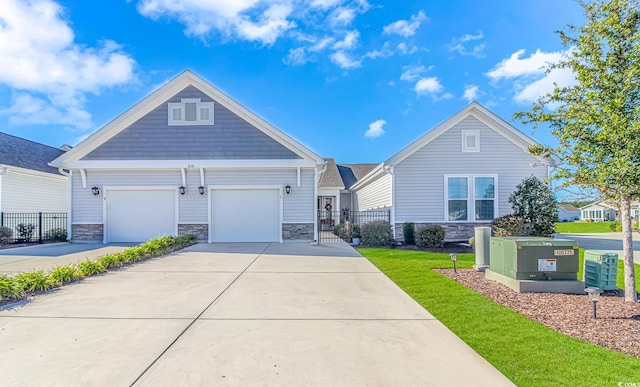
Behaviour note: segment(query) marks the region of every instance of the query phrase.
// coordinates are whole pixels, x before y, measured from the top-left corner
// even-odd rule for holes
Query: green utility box
[[[584,279],[586,287],[597,287],[604,290],[613,290],[617,289],[616,281],[617,277],[618,255],[615,253],[597,250],[586,250],[584,256]]]
[[[518,280],[576,280],[579,266],[579,249],[576,242],[570,240],[534,237],[492,237],[490,241],[490,271]]]

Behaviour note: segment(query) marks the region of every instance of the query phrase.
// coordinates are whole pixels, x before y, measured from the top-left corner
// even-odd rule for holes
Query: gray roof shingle
[[[325,158],[326,162],[326,171],[321,175],[319,183],[319,188],[337,188],[344,189],[345,185],[338,170],[337,166],[333,158]]]
[[[51,167],[47,164],[65,152],[59,149],[0,132],[0,164],[17,167],[54,174],[59,174],[57,168]]]

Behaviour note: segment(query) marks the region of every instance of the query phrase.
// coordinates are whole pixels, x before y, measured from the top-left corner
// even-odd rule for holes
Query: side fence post
[[[42,236],[42,212],[39,212],[38,215],[38,243],[41,244],[43,243]]]

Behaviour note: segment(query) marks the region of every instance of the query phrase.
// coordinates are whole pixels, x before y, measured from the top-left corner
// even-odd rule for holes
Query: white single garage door
[[[280,189],[223,189],[213,188],[211,196],[211,242],[280,242],[281,229],[280,218]]]
[[[108,190],[106,194],[106,242],[143,242],[163,234],[170,235],[176,235],[176,194],[174,189],[161,190],[155,189],[147,190]]]

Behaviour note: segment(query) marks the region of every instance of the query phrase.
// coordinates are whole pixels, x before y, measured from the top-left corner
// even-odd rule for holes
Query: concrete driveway
[[[55,244],[45,244],[14,248],[0,250],[0,274],[14,274],[35,269],[49,271],[55,267],[72,263],[76,263],[88,259],[95,259],[108,253],[118,252],[134,244],[79,244],[57,243]]]
[[[622,258],[622,232],[612,232],[610,233],[594,233],[572,234],[555,234],[556,238],[568,239],[576,241],[580,247],[590,250],[603,250],[617,253],[620,259]],[[633,240],[634,262],[640,264],[640,234],[633,232]]]
[[[366,260],[343,242],[314,246],[302,243],[264,244],[199,244],[173,254],[61,288],[25,304],[0,311],[0,373],[3,385],[47,386],[92,385],[116,386],[137,385],[152,386],[213,385],[247,386],[276,385],[351,386],[359,385],[394,386],[416,385],[487,386],[512,385],[508,380]]]

